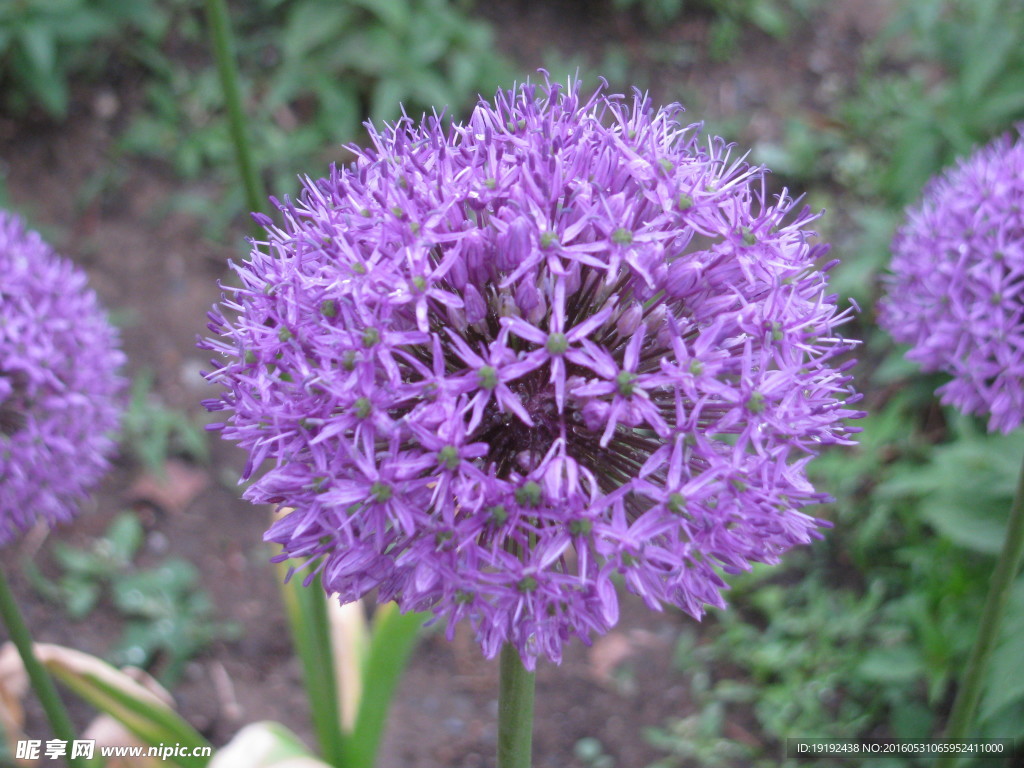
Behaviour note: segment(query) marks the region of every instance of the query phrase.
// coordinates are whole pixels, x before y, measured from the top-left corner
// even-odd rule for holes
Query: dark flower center
[[[29,405],[27,397],[28,381],[24,373],[17,371],[9,373],[0,370],[0,378],[6,379],[10,383],[12,390],[4,400],[0,401],[0,435],[10,437],[24,429],[27,424],[27,413],[29,409]]]

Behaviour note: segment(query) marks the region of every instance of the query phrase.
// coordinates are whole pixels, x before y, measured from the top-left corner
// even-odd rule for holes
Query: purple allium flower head
[[[720,139],[699,140],[699,126],[681,127],[678,106],[654,111],[645,95],[580,97],[578,81],[567,86],[528,84],[480,103],[464,125],[403,119],[381,133],[371,128],[373,149],[352,148],[356,161],[306,185],[299,201],[279,203],[282,225],[257,214],[269,235],[237,269],[241,282],[211,315],[211,329],[221,337],[203,344],[219,354],[209,378],[227,390],[207,407],[232,411],[223,433],[249,450],[248,477],[267,459],[273,464],[245,491],[249,500],[293,507],[265,536],[284,547],[284,556],[315,561],[327,590],[349,602],[372,590],[407,609],[431,610],[449,626],[468,618],[487,657],[511,641],[531,669],[540,654],[558,662],[565,640],[607,631],[618,620],[615,575],[656,610],[671,603],[700,618],[706,604],[723,606],[721,572],[748,569],[752,561],[775,562],[784,549],[811,540],[821,522],[799,510],[824,498],[806,479],[804,465],[824,443],[849,443],[849,377],[830,362],[850,346],[834,330],[844,320],[815,261],[827,249],[808,243],[810,214],[787,197],[766,200],[762,169],[748,166]]]
[[[124,361],[117,336],[80,269],[55,253],[36,232],[26,230],[20,218],[0,210],[0,546],[6,545],[40,518],[51,524],[70,520],[83,496],[105,473],[114,444],[111,433],[117,429],[122,408],[119,396],[124,384],[117,371]]]
[[[893,242],[892,274],[886,276],[886,295],[880,303],[879,322],[897,341],[912,345],[906,356],[927,371],[944,371],[954,378],[936,390],[942,401],[970,414],[989,415],[988,429],[1009,432],[1024,421],[1024,135],[1015,140],[1009,135],[996,140],[932,180],[926,188],[921,202],[910,209]]]

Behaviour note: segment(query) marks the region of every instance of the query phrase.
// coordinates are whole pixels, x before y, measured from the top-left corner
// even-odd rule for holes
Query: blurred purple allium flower
[[[117,371],[124,361],[117,336],[80,269],[55,253],[36,232],[26,230],[20,218],[0,210],[0,547],[9,543],[40,518],[52,524],[69,520],[76,513],[77,505],[108,468],[108,457],[115,444],[110,434],[117,429],[122,408],[118,397],[124,383]]]
[[[880,303],[879,321],[897,341],[912,345],[906,356],[927,371],[943,371],[955,377],[937,390],[943,402],[970,414],[989,415],[988,429],[1009,432],[1024,421],[1024,137],[1003,136],[930,181],[919,204],[908,210],[907,219],[893,240],[892,274],[886,276],[886,295]]]
[[[720,570],[735,572],[813,538],[821,522],[799,510],[826,497],[812,488],[803,470],[812,455],[826,443],[849,443],[849,377],[830,363],[850,346],[834,330],[844,320],[815,261],[827,247],[809,245],[805,225],[815,217],[785,196],[766,200],[763,169],[746,166],[720,138],[698,143],[699,126],[680,127],[678,105],[656,111],[638,91],[630,108],[619,95],[580,98],[578,81],[567,87],[527,84],[478,105],[465,125],[404,119],[382,133],[370,128],[374,149],[351,148],[356,162],[317,181],[307,180],[299,201],[279,203],[283,225],[256,214],[269,236],[237,270],[242,282],[209,317],[219,339],[203,342],[220,355],[209,378],[227,390],[207,407],[232,411],[223,433],[249,450],[248,477],[268,459],[274,463],[246,492],[246,499],[294,508],[266,533],[289,557],[316,561],[327,590],[350,602],[376,588],[378,600],[397,600],[404,609],[432,610],[449,625],[468,618],[488,658],[509,640],[531,669],[540,654],[559,661],[564,640],[607,631],[617,621],[616,574],[654,610],[669,602],[700,618],[706,604],[722,606]]]

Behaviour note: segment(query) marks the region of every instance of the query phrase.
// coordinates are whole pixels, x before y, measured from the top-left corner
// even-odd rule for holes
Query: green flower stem
[[[33,648],[33,641],[12,593],[5,572],[0,568],[0,615],[11,639],[20,655],[32,686],[44,710],[56,738],[67,742],[68,755],[70,754],[71,744],[76,739],[73,725],[50,675],[36,657]],[[80,757],[68,761],[76,768],[86,768],[90,764]]]
[[[497,768],[530,768],[535,681],[535,674],[526,670],[523,666],[518,651],[510,644],[506,643],[502,648],[500,659]]]
[[[225,0],[206,0],[205,5],[212,47],[214,51],[228,115],[229,129],[239,171],[242,178],[247,207],[254,212],[262,209],[267,199],[256,171],[251,147],[245,125],[245,115],[243,110],[238,72],[231,32],[229,16]]]
[[[304,685],[309,703],[314,732],[324,760],[336,768],[344,768],[346,764],[340,715],[340,708],[335,683],[336,679],[331,651],[326,598],[318,575],[308,587],[303,586],[301,575],[286,583],[282,577],[281,587],[287,616],[295,649],[302,665]],[[282,563],[277,566],[282,575],[287,572],[287,564]]]
[[[997,639],[999,629],[1008,601],[1014,579],[1019,570],[1024,550],[1024,466],[1022,466],[1015,497],[1011,509],[1003,547],[992,575],[978,633],[947,726],[946,737],[951,740],[961,740],[967,737],[980,697],[989,660]]]

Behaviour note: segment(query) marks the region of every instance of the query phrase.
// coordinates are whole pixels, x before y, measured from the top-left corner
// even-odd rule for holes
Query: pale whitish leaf
[[[363,602],[359,600],[341,605],[336,595],[327,598],[327,615],[330,626],[331,644],[341,716],[341,728],[348,733],[354,729],[363,689],[362,671],[369,638],[369,629]]]
[[[28,690],[28,679],[22,661],[14,644],[9,641],[0,646],[0,734],[5,734],[10,742],[22,736],[22,728],[24,724],[24,713],[20,702]]]
[[[103,747],[142,747],[145,755],[148,746],[130,733],[121,723],[111,716],[103,714],[94,719],[82,734],[82,738],[95,741],[95,748],[97,752]],[[135,756],[107,757],[103,768],[164,768],[167,764],[159,756]]]
[[[149,744],[179,744],[192,747],[206,747],[210,744],[200,734],[169,706],[165,698],[144,686],[125,673],[97,658],[73,649],[47,644],[35,644],[36,655],[49,672],[79,696],[101,711],[114,717],[143,742]],[[209,762],[207,757],[178,757],[169,762],[188,768],[203,768]]]
[[[217,752],[209,763],[209,768],[332,768],[329,764],[314,757],[297,736],[280,723],[266,721],[251,724],[242,729],[228,744]]]

